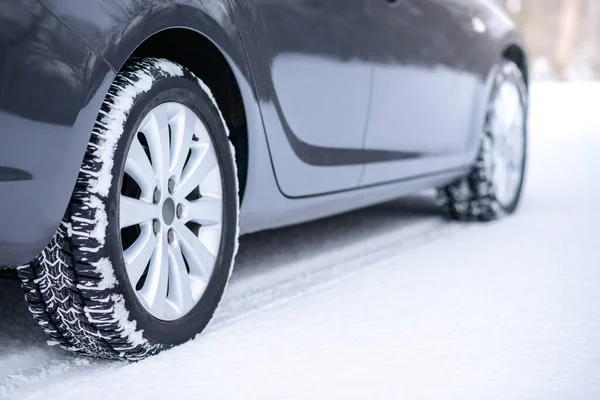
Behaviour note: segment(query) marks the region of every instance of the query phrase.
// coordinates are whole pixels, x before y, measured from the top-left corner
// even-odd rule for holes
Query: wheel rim
[[[486,159],[486,168],[492,179],[496,199],[503,207],[507,208],[514,202],[518,195],[522,179],[525,149],[525,112],[520,91],[517,85],[512,82],[505,82],[499,88],[492,105],[493,111],[489,134],[486,139],[485,147]]]
[[[220,168],[213,143],[205,125],[193,111],[184,105],[176,102],[167,102],[154,107],[144,118],[127,154],[119,207],[120,212],[119,225],[123,247],[123,256],[130,284],[144,308],[156,318],[169,321],[183,317],[199,302],[207,287],[213,272],[221,241],[223,210],[223,193]]]

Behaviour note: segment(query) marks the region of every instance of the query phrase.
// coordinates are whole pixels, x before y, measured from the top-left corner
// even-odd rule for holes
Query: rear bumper
[[[39,254],[52,238],[67,207],[96,117],[114,74],[106,62],[97,56],[76,36],[37,2],[29,0],[22,1],[0,0],[0,266],[25,264]]]

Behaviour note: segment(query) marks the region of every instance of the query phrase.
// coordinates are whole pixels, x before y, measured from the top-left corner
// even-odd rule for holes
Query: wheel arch
[[[525,79],[526,84],[529,85],[529,67],[527,58],[526,53],[522,46],[518,44],[514,43],[507,46],[506,47],[502,54],[502,57],[515,63],[519,68]]]
[[[104,56],[115,71],[119,71],[131,57],[154,57],[165,58],[183,65],[194,73],[209,86],[229,128],[231,141],[236,151],[236,160],[240,189],[240,203],[243,199],[248,175],[249,145],[248,112],[255,112],[257,102],[255,94],[250,83],[251,77],[242,45],[231,12],[227,12],[227,7],[219,2],[218,6],[206,6],[202,9],[188,5],[176,3],[160,4],[145,10],[131,19],[121,32],[116,35],[105,49]]]
[[[477,152],[481,130],[485,120],[487,105],[494,83],[494,79],[498,71],[498,67],[503,60],[509,60],[516,63],[524,77],[527,90],[529,87],[529,70],[528,59],[523,40],[516,31],[512,30],[503,39],[494,41],[493,50],[486,53],[484,67],[482,77],[482,83],[476,95],[476,99],[473,123],[467,143],[467,151],[472,157],[474,162]]]
[[[204,82],[211,90],[228,126],[230,134],[230,139],[236,151],[236,162],[240,191],[240,200],[242,200],[246,185],[248,168],[248,128],[243,98],[238,81],[227,59],[223,53],[210,39],[198,32],[187,28],[169,28],[158,32],[149,37],[134,50],[129,57],[152,57],[165,58],[178,63],[189,69]],[[185,43],[185,47],[181,46],[180,43]]]

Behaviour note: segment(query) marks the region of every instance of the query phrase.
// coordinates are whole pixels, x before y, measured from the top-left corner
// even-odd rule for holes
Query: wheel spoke
[[[194,127],[195,136],[198,138],[199,142],[212,144],[211,138],[206,127],[199,118],[196,118],[196,123]]]
[[[168,171],[170,163],[169,125],[165,110],[161,108],[157,108],[149,113],[142,126],[141,130],[145,135],[148,142],[152,159],[152,164],[156,175],[164,190],[168,180]]]
[[[506,194],[506,161],[501,153],[498,152],[498,148],[496,151],[494,169],[494,178],[496,193],[497,197],[504,199]]]
[[[217,159],[213,149],[209,144],[203,143],[196,143],[192,148],[192,156],[189,161],[182,174],[182,178],[180,183],[176,188],[177,195],[180,199],[185,197],[200,185],[200,184],[213,169],[217,167]]]
[[[122,229],[134,225],[140,224],[151,220],[161,214],[158,206],[144,200],[136,199],[126,196],[120,195],[120,228]]]
[[[510,130],[522,109],[520,105],[520,96],[517,88],[512,86],[504,86],[500,94],[500,104],[499,111],[501,114],[500,118],[502,123],[500,129],[497,134],[504,136],[509,135]]]
[[[194,306],[191,283],[182,253],[180,247],[169,248],[169,260],[170,264],[169,271],[169,294],[168,301],[174,310],[181,315],[189,311]]]
[[[218,254],[219,249],[221,241],[221,237],[222,229],[221,224],[216,224],[214,225],[202,226],[198,233],[198,238],[209,251],[210,253],[215,255]]]
[[[139,281],[149,262],[151,257],[154,253],[157,242],[150,223],[141,225],[141,232],[138,238],[123,254],[128,276],[131,284],[135,287]]]
[[[188,229],[183,223],[178,223],[175,228],[181,240],[181,248],[190,268],[190,275],[193,275],[205,281],[211,276],[215,261],[215,255],[213,255],[193,232]]]
[[[183,107],[171,121],[172,129],[172,134],[171,143],[172,147],[171,152],[171,158],[170,175],[174,176],[179,180],[183,171],[184,165],[191,147],[196,124],[198,119],[192,111]]]
[[[156,177],[149,159],[141,144],[136,136],[133,140],[130,147],[129,153],[126,160],[125,171],[138,184],[141,189],[143,198],[150,200],[152,197],[153,191],[156,186]]]
[[[195,201],[190,202],[186,201],[183,202],[188,211],[186,220],[195,222],[204,226],[215,225],[221,223],[222,219],[222,198],[215,196],[203,196],[203,197]]]
[[[166,300],[168,287],[169,271],[169,264],[166,232],[162,232],[161,236],[155,251],[151,258],[147,276],[142,288],[138,293],[144,301],[147,307],[156,318],[164,318]]]

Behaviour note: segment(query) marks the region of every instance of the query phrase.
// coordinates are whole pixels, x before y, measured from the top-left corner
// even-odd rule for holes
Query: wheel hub
[[[166,225],[170,225],[172,224],[175,217],[175,204],[172,198],[167,198],[164,203],[163,206],[162,212],[163,218],[163,220]]]

